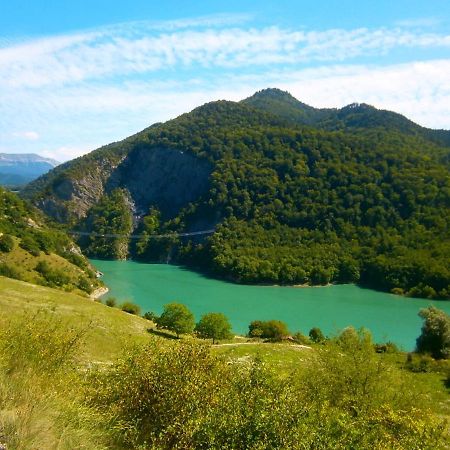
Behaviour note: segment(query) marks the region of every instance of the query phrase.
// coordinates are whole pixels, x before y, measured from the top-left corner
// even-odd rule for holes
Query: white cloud
[[[74,147],[63,146],[53,149],[42,149],[38,150],[38,154],[44,157],[53,159],[59,162],[64,162],[66,161],[88,153],[96,148],[98,146],[90,146]]]
[[[24,131],[22,132],[16,132],[12,134],[15,137],[17,137],[32,141],[35,141],[39,139],[40,137],[38,133],[34,131]]]
[[[421,17],[417,18],[413,18],[401,20],[396,22],[396,26],[402,27],[421,28],[430,27],[434,27],[442,23],[442,19],[435,17]]]
[[[121,139],[157,121],[167,120],[206,102],[218,99],[238,100],[266,87],[279,87],[289,91],[300,100],[318,107],[337,107],[354,102],[366,102],[378,107],[397,111],[419,123],[431,127],[450,128],[450,58],[450,35],[425,33],[412,28],[332,30],[318,31],[290,30],[273,27],[261,29],[242,26],[249,17],[231,15],[163,23],[136,22],[62,36],[58,36],[29,41],[0,42],[0,129],[1,147],[9,151],[36,152],[60,160],[72,158],[112,141]],[[389,59],[382,59],[390,50],[419,49],[433,50],[436,59],[395,64]]]
[[[444,35],[416,32],[400,28],[371,30],[364,28],[352,30],[335,29],[322,31],[294,31],[272,27],[261,29],[231,27],[195,29],[187,21],[186,28],[165,32],[134,23],[66,36],[52,37],[0,49],[0,83],[11,88],[66,84],[111,77],[136,75],[174,68],[180,70],[216,67],[227,68],[242,68],[260,65],[309,63],[316,61],[340,61],[361,56],[382,55],[394,48],[419,48],[450,47],[450,35]]]

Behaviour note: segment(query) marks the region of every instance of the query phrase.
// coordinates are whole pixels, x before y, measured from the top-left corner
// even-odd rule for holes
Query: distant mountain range
[[[450,131],[424,128],[397,113],[381,110],[365,104],[352,104],[340,109],[318,109],[305,104],[279,89],[265,89],[240,102],[220,101],[208,103],[165,123],[158,123],[120,142],[113,143],[57,167],[28,185],[22,194],[56,220],[94,235],[79,241],[86,254],[104,258],[125,258],[129,256],[146,261],[175,261],[207,270],[217,275],[240,282],[292,284],[318,284],[351,282],[417,297],[450,298],[450,270],[448,263],[450,252]],[[210,237],[153,239],[152,235],[208,230],[216,227],[216,232]],[[142,235],[142,239],[127,239],[130,234]]]
[[[14,186],[23,185],[37,178],[57,166],[59,162],[49,158],[42,157],[36,154],[16,154],[0,153],[0,185],[9,186]]]

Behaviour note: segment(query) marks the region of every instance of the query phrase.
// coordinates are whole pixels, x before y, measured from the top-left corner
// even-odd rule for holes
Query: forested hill
[[[367,133],[372,130],[396,132],[423,138],[443,146],[450,146],[450,130],[435,130],[419,126],[400,114],[385,110],[380,110],[370,105],[362,103],[354,103],[339,109],[335,108],[314,108],[299,101],[287,92],[276,89],[264,89],[241,102],[267,112],[277,115],[292,123],[303,125],[309,125],[317,128],[329,130],[343,130],[361,133]]]
[[[384,290],[432,298],[449,298],[450,288],[449,256],[450,180],[446,158],[449,148],[438,144],[435,135],[447,137],[447,133],[423,129],[399,115],[361,106],[338,110],[316,110],[275,89],[261,92],[241,103],[222,101],[209,103],[164,124],[157,124],[124,141],[113,144],[66,164],[31,184],[24,194],[50,215],[81,230],[104,234],[140,234],[142,239],[91,237],[79,242],[89,255],[108,258],[123,258],[129,256],[147,261],[170,260],[184,263],[239,282],[297,284],[325,284],[329,282],[354,282]],[[152,238],[153,234],[206,229],[216,226],[216,233],[207,239]],[[360,112],[366,109],[374,119],[365,126]],[[346,116],[345,126],[330,123],[339,114]],[[386,127],[377,119],[385,115]],[[295,109],[300,111],[294,121]]]

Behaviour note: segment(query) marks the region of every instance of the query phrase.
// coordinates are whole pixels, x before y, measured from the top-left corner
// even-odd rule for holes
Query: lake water
[[[246,334],[250,321],[275,319],[285,321],[292,332],[301,331],[306,335],[313,326],[318,326],[327,334],[334,334],[344,327],[351,325],[357,328],[363,326],[369,329],[377,342],[391,340],[406,350],[413,350],[422,322],[417,314],[419,310],[432,304],[450,313],[450,302],[433,302],[428,300],[405,298],[358,287],[353,285],[343,285],[301,288],[288,287],[239,285],[208,278],[197,273],[177,266],[158,264],[143,264],[130,261],[108,261],[92,260],[93,264],[104,274],[103,280],[110,289],[109,295],[116,297],[121,301],[127,299],[139,304],[143,311],[153,311],[158,314],[162,312],[164,304],[174,301],[186,304],[192,311],[198,321],[202,314],[209,312],[222,312],[228,317],[235,333]]]

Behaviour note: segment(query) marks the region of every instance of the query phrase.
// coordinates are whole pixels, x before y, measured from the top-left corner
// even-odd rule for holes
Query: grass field
[[[50,311],[69,325],[86,331],[80,359],[85,362],[100,361],[104,362],[114,360],[125,345],[138,342],[145,342],[152,339],[147,330],[152,323],[139,317],[125,313],[115,308],[110,308],[86,297],[3,277],[0,277],[0,322],[16,317],[25,315],[31,318],[40,310]]]
[[[7,278],[0,277],[0,328],[13,321],[32,321],[34,316],[43,311],[55,317],[68,329],[83,330],[83,339],[75,358],[80,369],[95,365],[113,363],[122,353],[123,349],[134,344],[156,342],[175,339],[172,334],[155,330],[153,323],[140,317],[126,313],[117,308],[112,308],[82,296]],[[321,344],[302,346],[289,343],[267,343],[250,341],[246,338],[237,336],[233,340],[222,342],[218,345],[210,346],[213,352],[236,364],[244,364],[255,358],[260,360],[281,376],[291,374],[293,369],[303,371],[315,357]],[[380,358],[399,367],[410,385],[412,392],[422,393],[420,406],[430,408],[435,416],[445,419],[450,422],[450,400],[449,391],[444,385],[447,367],[442,364],[442,370],[437,370],[426,373],[412,373],[403,368],[406,358],[405,353],[379,354]],[[54,404],[64,412],[68,407],[59,396]],[[37,397],[32,396],[25,400],[19,399],[30,409]],[[19,428],[20,409],[14,416],[14,426]],[[30,414],[31,419],[37,427],[41,419]],[[85,425],[84,432],[87,436],[93,431]],[[24,437],[29,431],[25,425],[21,432]],[[52,402],[44,404],[51,411],[54,407]],[[71,433],[78,434],[75,421]],[[47,394],[44,390],[38,401],[46,398]],[[183,340],[196,340],[191,336],[183,336]],[[45,442],[36,438],[30,438],[30,442]],[[6,392],[7,384],[0,387],[0,395],[2,390]],[[18,445],[13,447],[22,450],[28,448]],[[46,420],[50,420],[51,413],[47,413]],[[2,408],[0,407],[0,423],[2,419]]]

